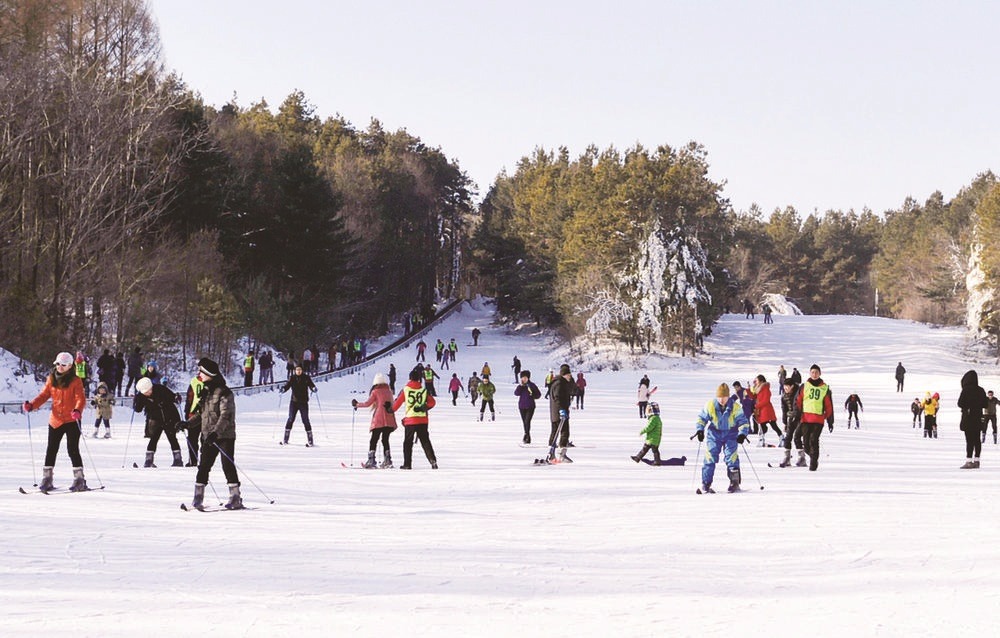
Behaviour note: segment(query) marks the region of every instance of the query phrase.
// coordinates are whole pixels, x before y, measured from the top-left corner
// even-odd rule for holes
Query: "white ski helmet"
[[[152,389],[153,385],[151,379],[147,377],[144,377],[139,379],[136,383],[135,387],[136,391],[145,394]]]

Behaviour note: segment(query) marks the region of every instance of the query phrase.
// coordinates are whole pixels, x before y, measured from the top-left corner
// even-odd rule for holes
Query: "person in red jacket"
[[[389,439],[390,434],[397,428],[395,417],[391,410],[392,396],[388,379],[383,373],[377,373],[374,377],[370,395],[366,401],[360,403],[354,398],[351,402],[354,409],[370,407],[372,412],[368,458],[363,467],[372,468],[378,467],[375,459],[379,438],[381,438],[384,456],[381,468],[388,469],[393,467],[390,450]]]
[[[395,411],[405,404],[405,415],[402,420],[405,432],[403,448],[404,454],[404,462],[400,469],[407,470],[412,469],[412,450],[414,437],[418,438],[432,469],[438,469],[436,458],[428,433],[428,411],[436,405],[435,399],[421,383],[422,374],[417,368],[410,372],[408,381],[396,398],[391,409]]]
[[[74,366],[74,357],[68,352],[60,352],[56,358],[53,371],[48,376],[41,392],[31,401],[25,401],[23,407],[26,412],[38,409],[51,398],[52,404],[42,481],[39,485],[39,491],[47,492],[53,489],[53,471],[56,458],[63,436],[67,441],[67,450],[72,464],[74,479],[70,491],[85,491],[89,489],[84,478],[83,465],[79,444],[81,436],[80,421],[85,403],[85,394],[82,380],[76,373]]]
[[[769,425],[781,437],[783,432],[778,425],[775,411],[771,401],[771,391],[769,381],[760,373],[753,381],[750,395],[754,400],[754,417],[760,426],[760,434],[759,439],[761,448],[766,446],[765,438]]]
[[[801,415],[801,427],[803,431],[803,442],[806,453],[810,456],[809,470],[814,471],[818,468],[819,452],[819,438],[825,422],[829,424],[831,431],[834,423],[834,414],[832,392],[829,387],[820,377],[821,371],[819,365],[813,364],[810,368],[809,377],[803,385],[796,399],[796,404]]]

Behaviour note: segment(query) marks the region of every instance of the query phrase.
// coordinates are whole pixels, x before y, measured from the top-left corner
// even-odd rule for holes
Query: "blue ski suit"
[[[749,424],[738,398],[734,396],[728,399],[724,405],[720,404],[718,399],[711,400],[699,414],[696,427],[699,432],[707,430],[705,454],[702,470],[702,483],[707,486],[711,485],[721,449],[725,449],[725,461],[731,476],[739,470],[738,446],[737,439],[739,434],[747,435],[749,431]]]

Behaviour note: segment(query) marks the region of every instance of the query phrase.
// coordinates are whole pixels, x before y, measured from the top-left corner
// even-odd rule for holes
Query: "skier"
[[[202,452],[198,469],[192,506],[199,509],[203,508],[204,492],[209,479],[210,472],[218,456],[222,455],[221,464],[228,484],[230,499],[225,505],[225,509],[243,509],[238,474],[234,459],[236,433],[234,396],[220,373],[218,363],[206,358],[201,360],[199,367],[199,377],[204,384],[201,401],[198,405],[194,424],[202,430]]]
[[[730,395],[730,387],[724,383],[718,386],[715,398],[707,403],[698,416],[696,427],[696,435],[700,443],[707,440],[702,471],[702,486],[698,493],[713,493],[712,484],[716,465],[719,459],[720,450],[724,450],[724,457],[730,481],[728,492],[736,492],[740,490],[741,476],[737,446],[745,441],[749,432],[749,423],[737,397]]]
[[[389,442],[389,436],[397,427],[395,416],[392,410],[392,402],[393,398],[387,377],[381,373],[377,373],[374,377],[369,397],[366,401],[359,403],[356,399],[352,399],[351,403],[354,409],[370,407],[372,412],[368,458],[363,467],[376,468],[376,454],[378,441],[381,437],[383,452],[383,460],[380,466],[383,470],[393,468]]]
[[[412,451],[414,436],[418,439],[430,464],[432,469],[438,469],[436,457],[429,436],[428,428],[429,424],[428,411],[435,406],[435,400],[420,383],[421,376],[418,371],[414,370],[409,373],[409,381],[402,389],[392,405],[392,411],[397,410],[405,404],[405,415],[402,420],[404,428],[404,462],[400,469],[405,470],[412,470]]]
[[[939,396],[936,392],[933,396],[930,392],[926,392],[923,403],[924,417],[924,438],[937,438],[937,428],[936,415],[939,408]]]
[[[55,460],[64,435],[67,442],[67,452],[71,460],[74,478],[70,491],[85,491],[89,489],[84,476],[83,464],[79,449],[79,442],[82,434],[80,426],[81,413],[86,401],[82,380],[76,375],[73,355],[68,352],[61,352],[56,357],[53,370],[48,376],[42,390],[33,400],[24,402],[23,407],[26,413],[37,409],[51,398],[52,406],[48,422],[49,426],[42,480],[38,487],[40,491],[47,492],[53,489],[53,475]]]
[[[993,389],[987,392],[987,404],[984,429],[983,432],[983,442],[985,442],[985,436],[990,424],[992,425],[993,436],[994,444],[997,444],[998,440],[997,431],[997,414],[996,412],[997,406],[1000,402],[994,395]]]
[[[155,360],[151,360],[146,363],[145,368],[142,373],[142,378],[147,378],[155,385],[160,385],[162,382],[162,375],[158,369],[157,363]]]
[[[484,363],[480,372],[480,373],[484,378],[490,375],[491,373],[491,369],[488,363],[489,362],[484,362]]]
[[[910,408],[913,415],[912,427],[915,428],[919,425],[923,429],[922,417],[923,411],[923,405],[921,400],[918,396],[913,401]]]
[[[646,409],[651,396],[656,392],[657,388],[655,385],[651,390],[649,377],[644,374],[638,385],[637,394],[637,403],[639,410],[639,417],[645,419],[646,417]]]
[[[579,372],[576,377],[575,386],[576,408],[581,410],[584,409],[584,396],[587,385],[587,381],[584,376],[584,372]]]
[[[447,354],[451,362],[455,363],[457,356],[458,346],[454,338],[451,338],[447,346]]]
[[[484,374],[481,382],[478,387],[478,391],[481,396],[479,421],[483,421],[486,408],[489,407],[491,414],[491,421],[495,421],[496,416],[495,411],[494,398],[496,391],[496,386],[492,382],[488,374]]]
[[[191,379],[186,393],[184,411],[186,421],[185,426],[189,460],[185,467],[198,467],[199,442],[201,433],[199,420],[194,418],[198,411],[204,389],[204,384],[199,373]],[[211,360],[203,358],[198,361],[199,368]]]
[[[788,467],[791,463],[791,448],[793,441],[798,453],[797,467],[804,467],[808,464],[805,457],[805,453],[803,449],[802,430],[800,426],[801,414],[797,406],[797,396],[799,392],[799,386],[795,385],[789,377],[784,383],[781,401],[782,405],[783,422],[785,426],[784,442],[785,454],[783,460],[779,463],[779,467]]]
[[[417,354],[416,361],[421,362],[426,362],[425,353],[427,346],[426,342],[422,338],[416,345]]]
[[[549,387],[551,432],[548,443],[551,451],[548,460],[551,462],[556,460],[554,449],[557,444],[559,447],[557,463],[570,463],[574,462],[565,454],[569,443],[570,433],[569,411],[575,386],[571,372],[568,364],[561,364],[558,375],[553,379]]]
[[[858,394],[852,393],[845,401],[845,408],[848,414],[847,419],[848,430],[850,429],[852,416],[855,422],[855,429],[859,429],[860,425],[859,414],[859,408],[863,413],[863,404]]]
[[[801,424],[804,447],[806,452],[810,457],[809,470],[814,471],[818,468],[819,454],[819,439],[825,420],[832,432],[834,421],[834,414],[831,389],[821,378],[821,369],[816,363],[810,367],[809,377],[797,395],[796,406],[801,415]]]
[[[906,371],[900,360],[897,365],[895,372],[895,377],[897,384],[896,392],[903,392],[904,383],[904,379]]]
[[[150,439],[147,446],[143,468],[154,468],[154,457],[161,434],[166,434],[173,456],[172,467],[182,467],[183,463],[179,444],[176,437],[177,425],[180,419],[175,403],[175,394],[161,384],[154,385],[150,377],[142,377],[136,384],[136,392],[133,402],[133,412],[146,412],[145,436]]]
[[[133,351],[128,358],[126,367],[127,367],[128,378],[125,390],[125,397],[129,396],[129,391],[139,379],[141,375],[142,361],[142,354],[140,348],[135,347]]]
[[[958,406],[962,412],[960,424],[960,429],[964,432],[966,441],[966,462],[960,469],[979,469],[980,465],[981,443],[980,433],[985,430],[984,414],[989,403],[987,394],[979,384],[978,379],[978,373],[974,370],[968,370],[961,379],[961,391],[958,401]]]
[[[514,395],[518,397],[518,407],[522,422],[524,434],[522,440],[524,444],[530,444],[531,440],[530,435],[531,423],[536,407],[536,401],[541,397],[541,393],[537,386],[530,380],[531,374],[529,370],[524,370],[520,372],[519,383],[515,388]]]
[[[397,376],[397,372],[394,364],[390,364],[388,374],[388,379],[390,391],[395,395],[395,384]]]
[[[457,406],[457,402],[459,391],[465,391],[464,387],[460,379],[458,378],[457,373],[453,373],[452,377],[449,383],[449,391],[452,395],[452,402],[453,406]]]
[[[746,394],[753,400],[754,410],[753,414],[755,419],[760,425],[760,447],[766,447],[765,438],[769,424],[779,437],[779,445],[782,432],[777,423],[777,417],[772,404],[770,384],[763,375],[759,374],[754,380],[751,391]]]
[[[518,357],[514,354],[512,366],[514,373],[515,385],[519,382],[520,375],[522,364]]]
[[[473,346],[478,346],[478,341],[480,334],[481,336],[481,331],[477,327],[472,329],[471,333],[473,340]]]
[[[303,424],[307,437],[306,447],[312,447],[314,442],[310,419],[308,402],[310,393],[315,393],[317,389],[310,376],[304,373],[303,365],[295,367],[294,373],[286,382],[279,392],[283,393],[291,389],[291,396],[289,401],[288,416],[285,426],[283,444],[288,444],[293,424],[297,413],[301,415]]]
[[[95,430],[92,438],[98,438],[101,423],[103,420],[105,427],[105,433],[104,438],[111,438],[110,427],[110,422],[113,412],[113,397],[109,392],[109,388],[106,382],[102,382],[98,384],[96,393],[90,404],[97,410],[97,417],[95,421]]]
[[[639,433],[645,435],[644,444],[638,454],[629,457],[638,464],[648,452],[652,449],[654,461],[654,465],[660,465],[661,461],[659,446],[661,440],[662,430],[662,421],[660,417],[660,411],[658,403],[654,402],[650,402],[648,406],[649,414],[646,426]]]
[[[431,365],[427,365],[423,369],[424,387],[430,396],[436,397],[436,392],[434,384],[434,379],[440,377],[433,369]]]
[[[476,372],[474,371],[468,381],[467,384],[468,391],[471,398],[471,403],[475,406],[479,393],[479,387],[481,383],[481,379],[478,377]]]

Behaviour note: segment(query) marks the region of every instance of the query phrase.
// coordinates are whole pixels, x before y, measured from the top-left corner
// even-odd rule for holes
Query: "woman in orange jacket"
[[[85,394],[82,380],[78,377],[74,368],[74,358],[69,352],[61,352],[56,358],[53,371],[48,377],[42,391],[31,401],[25,401],[23,408],[28,412],[37,409],[51,398],[52,404],[42,481],[39,485],[39,490],[45,492],[53,490],[53,470],[56,457],[63,437],[67,439],[67,450],[73,467],[74,481],[69,490],[74,491],[84,491],[88,490],[83,471],[83,464],[79,446],[81,436],[80,421],[85,403]]]
[[[760,446],[765,447],[765,436],[770,425],[780,438],[783,434],[777,423],[777,416],[771,401],[771,393],[769,381],[760,373],[753,381],[750,395],[754,400],[754,416],[760,427]]]

